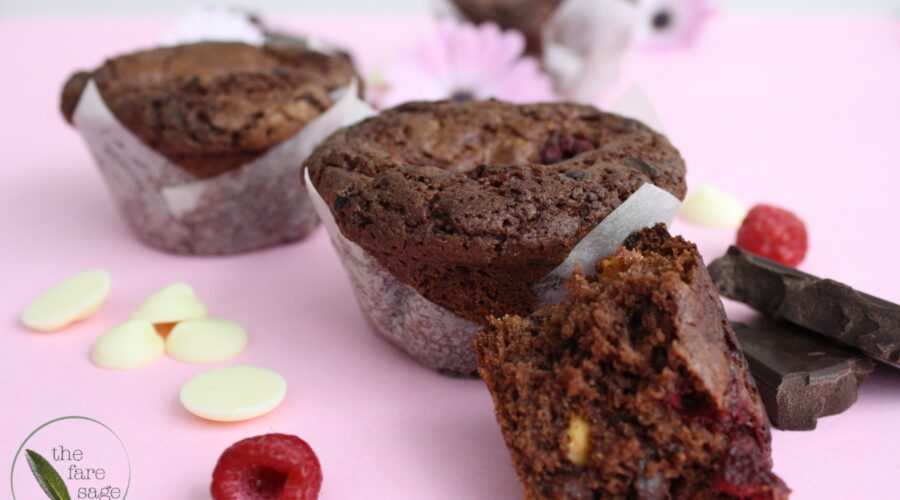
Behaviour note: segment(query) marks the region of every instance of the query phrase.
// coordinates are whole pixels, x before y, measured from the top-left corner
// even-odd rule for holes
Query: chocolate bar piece
[[[843,346],[801,327],[784,322],[779,322],[750,327],[736,323],[733,325],[773,427],[784,430],[811,430],[816,428],[818,418],[842,413],[856,402],[859,387],[874,368],[874,363],[855,349]]]
[[[856,347],[874,358],[896,365],[900,359],[900,306],[855,290],[847,285],[828,279],[821,279],[749,253],[732,246],[724,257],[718,259],[709,266],[710,273],[720,293],[724,296],[744,303],[755,309],[778,319],[783,319],[848,345]]]

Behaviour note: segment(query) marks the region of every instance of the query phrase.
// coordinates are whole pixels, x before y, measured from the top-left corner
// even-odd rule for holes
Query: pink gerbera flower
[[[410,101],[455,99],[462,100],[495,98],[520,103],[546,101],[555,99],[551,78],[541,71],[538,61],[524,55],[525,41],[523,34],[513,31],[502,31],[497,25],[487,23],[479,26],[448,19],[440,21],[435,35],[422,41],[383,70],[382,76],[385,89],[378,101],[379,105],[386,108]]]
[[[638,0],[638,19],[635,28],[634,36],[636,43],[642,46],[660,48],[686,46],[693,42],[704,26],[706,21],[713,12],[713,8],[708,0]]]

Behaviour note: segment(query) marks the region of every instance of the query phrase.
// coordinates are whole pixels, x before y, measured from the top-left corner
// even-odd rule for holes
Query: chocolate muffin
[[[772,471],[769,424],[720,300],[695,246],[657,226],[635,233],[618,253],[597,263],[598,278],[589,281],[577,272],[570,281],[571,299],[524,317],[508,316],[493,320],[491,327],[477,335],[475,344],[482,377],[493,394],[499,422],[528,499],[662,498],[786,498],[790,491]]]
[[[551,17],[563,0],[452,0],[455,6],[464,17],[477,24],[488,22],[495,23],[504,29],[511,29],[516,30],[524,34],[527,42],[527,52],[534,54],[541,53],[543,26]]]
[[[330,92],[349,85],[357,75],[347,54],[331,55],[309,50],[300,44],[284,44],[260,47],[234,42],[205,42],[138,52],[110,59],[94,71],[77,73],[70,78],[63,91],[61,110],[69,123],[88,79],[95,82],[106,104],[120,122],[149,146],[198,177],[211,177],[243,165],[298,132],[306,124],[327,110],[332,103]]]
[[[668,140],[636,121],[598,111],[594,107],[570,104],[516,105],[496,101],[409,103],[340,131],[321,144],[306,163],[312,184],[327,206],[325,217],[333,217],[341,236],[377,262],[377,266],[411,290],[402,292],[407,297],[415,292],[442,309],[464,320],[471,336],[489,315],[528,314],[540,303],[533,286],[562,263],[577,244],[644,184],[652,184],[678,198],[685,196],[684,162]],[[361,288],[373,288],[360,275],[354,279],[358,295],[387,296],[385,292],[362,292]],[[469,339],[460,339],[461,345],[470,370],[475,370]],[[410,314],[390,310],[391,321]],[[362,300],[371,320],[373,310]],[[394,339],[404,345],[409,339]]]
[[[310,123],[328,111],[334,103],[336,90],[347,88],[358,77],[348,54],[317,52],[298,41],[258,47],[236,42],[205,42],[143,51],[112,58],[93,71],[76,73],[68,80],[62,92],[61,109],[65,118],[83,133],[130,224],[144,240],[155,246],[179,253],[218,254],[235,253],[298,239],[316,227],[316,217],[302,188],[293,183],[304,158],[297,158],[299,144],[290,142]],[[210,182],[202,194],[197,180],[217,180],[229,176],[227,194]],[[191,188],[161,200],[161,191],[189,184]],[[78,111],[94,88],[101,102]],[[132,137],[110,142],[117,126],[124,127]],[[135,137],[142,147],[130,145]]]

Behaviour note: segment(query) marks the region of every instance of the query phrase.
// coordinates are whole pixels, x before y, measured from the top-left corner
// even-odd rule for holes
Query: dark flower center
[[[475,95],[471,91],[465,90],[457,90],[451,95],[450,99],[458,103],[463,103],[475,100]]]
[[[659,31],[663,31],[671,26],[673,19],[672,13],[667,10],[660,10],[653,16],[652,21],[653,28]]]

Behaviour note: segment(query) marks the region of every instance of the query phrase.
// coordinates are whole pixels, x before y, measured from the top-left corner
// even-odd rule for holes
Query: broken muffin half
[[[526,318],[511,316],[492,320],[491,327],[476,336],[475,347],[481,375],[492,393],[499,422],[528,499],[665,498],[729,498],[782,499],[790,490],[772,472],[769,425],[735,337],[696,246],[679,237],[671,237],[661,225],[634,233],[617,253],[597,263],[597,278],[586,279],[579,271],[570,279],[568,301],[542,309]]]

